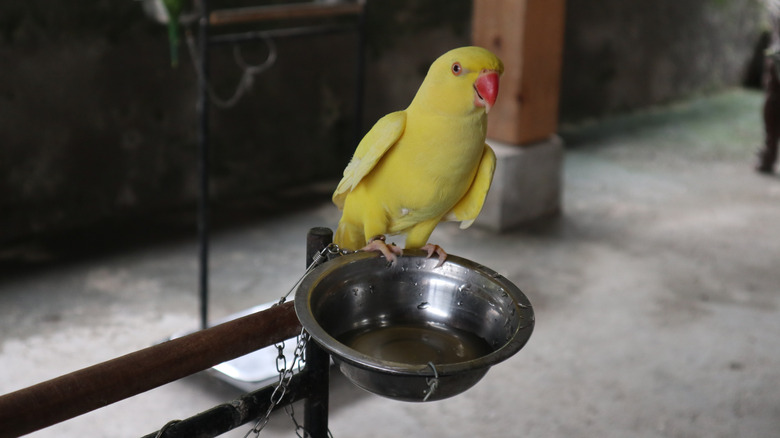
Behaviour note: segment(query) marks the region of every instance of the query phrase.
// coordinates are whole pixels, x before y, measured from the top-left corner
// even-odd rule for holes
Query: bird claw
[[[438,264],[433,268],[437,268],[442,266],[448,255],[439,245],[429,243],[420,248],[427,252],[427,257],[425,258],[430,258],[434,253],[438,254]]]
[[[384,240],[384,236],[381,236],[381,238],[374,238],[370,240],[368,244],[361,249],[361,251],[377,251],[381,253],[389,262],[394,263],[398,257],[396,256],[401,256],[403,252],[402,249],[394,245],[387,245]]]

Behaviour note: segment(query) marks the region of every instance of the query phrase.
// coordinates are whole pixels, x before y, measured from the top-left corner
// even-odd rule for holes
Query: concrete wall
[[[109,219],[130,219],[176,209],[191,210],[196,196],[196,75],[185,52],[177,70],[169,67],[165,29],[144,16],[139,2],[128,0],[80,1],[61,3],[39,0],[5,0],[0,7],[0,244],[36,234],[87,226]],[[570,0],[568,6],[561,112],[562,120],[573,121],[644,107],[739,83],[761,29],[761,9],[757,0],[662,0],[640,4],[618,0]],[[258,77],[249,95],[232,109],[212,111],[212,190],[216,202],[265,198],[282,188],[339,176],[354,147],[352,131],[355,35],[347,34],[318,38],[279,41],[277,65]],[[368,55],[364,129],[386,112],[403,108],[410,101],[432,58],[453,47],[469,43],[469,0],[384,0],[371,3],[368,18]],[[215,49],[211,66],[216,93],[230,96],[239,76],[231,47]],[[242,47],[246,62],[261,63],[267,50],[261,42]]]
[[[739,84],[746,78],[754,46],[759,42],[763,28],[763,2],[759,0],[658,0],[650,2],[635,2],[619,0],[569,0],[567,4],[567,26],[562,84],[561,117],[567,121],[575,121],[667,102],[695,94],[712,91]]]

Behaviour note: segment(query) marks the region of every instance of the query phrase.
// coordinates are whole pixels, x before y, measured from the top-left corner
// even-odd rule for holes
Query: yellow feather
[[[495,152],[485,143],[483,155],[478,168],[477,173],[469,190],[453,208],[444,219],[446,220],[461,221],[460,229],[465,229],[473,224],[481,210],[491,184],[496,162]]]
[[[333,201],[343,212],[334,240],[342,248],[359,249],[372,237],[382,234],[407,234],[406,248],[416,248],[425,245],[432,231],[441,220],[461,220],[466,227],[477,217],[492,179],[495,157],[485,142],[487,122],[485,108],[475,105],[475,82],[483,69],[503,73],[502,62],[489,51],[476,47],[464,47],[445,53],[433,63],[414,99],[406,110],[392,113],[380,119],[359,144],[333,197]],[[452,65],[457,62],[463,68],[458,74],[453,74]]]
[[[397,141],[404,131],[406,116],[405,111],[398,111],[385,116],[378,121],[360,142],[352,159],[344,171],[342,179],[333,195],[333,202],[342,210],[345,198],[372,169],[390,147]]]

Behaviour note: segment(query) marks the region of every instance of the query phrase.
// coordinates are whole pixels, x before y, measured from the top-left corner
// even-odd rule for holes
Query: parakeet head
[[[465,114],[482,111],[488,112],[495,102],[497,97],[499,85],[499,77],[503,72],[504,68],[501,60],[491,52],[480,47],[469,46],[454,49],[440,56],[431,66],[412,104],[421,106],[441,112],[456,114]]]

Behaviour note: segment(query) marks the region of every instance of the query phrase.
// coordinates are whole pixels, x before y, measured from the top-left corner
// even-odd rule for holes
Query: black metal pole
[[[365,21],[367,4],[365,4],[358,17],[357,29],[358,39],[356,59],[355,110],[354,144],[353,147],[356,147],[362,137],[362,130],[363,108],[365,80]]]
[[[209,155],[208,149],[209,127],[208,66],[208,0],[200,0],[201,12],[198,41],[199,50],[198,99],[197,105],[199,120],[198,142],[199,148],[199,195],[198,218],[199,253],[199,279],[200,321],[202,330],[208,327],[209,267]]]
[[[265,414],[272,402],[271,397],[277,385],[270,385],[239,397],[229,402],[219,405],[186,419],[170,424],[161,435],[157,430],[141,438],[211,438],[216,437],[256,419]],[[309,389],[305,388],[306,382],[303,372],[292,376],[288,386],[296,390],[287,391],[273,410],[278,409],[302,399]]]
[[[310,229],[307,235],[307,239],[305,267],[308,268],[314,260],[314,257],[331,243],[333,238],[333,232],[330,228],[324,227],[316,227],[311,229]]]
[[[304,428],[311,438],[328,438],[329,388],[330,355],[318,345],[311,337],[306,344],[306,364],[308,384],[310,393],[304,404]]]
[[[310,392],[304,403],[304,430],[313,438],[328,438],[329,387],[330,355],[318,345],[311,337],[306,345],[306,373]],[[310,264],[314,256],[325,248],[332,242],[333,232],[329,228],[317,227],[310,230],[307,236],[307,248],[306,265]]]

